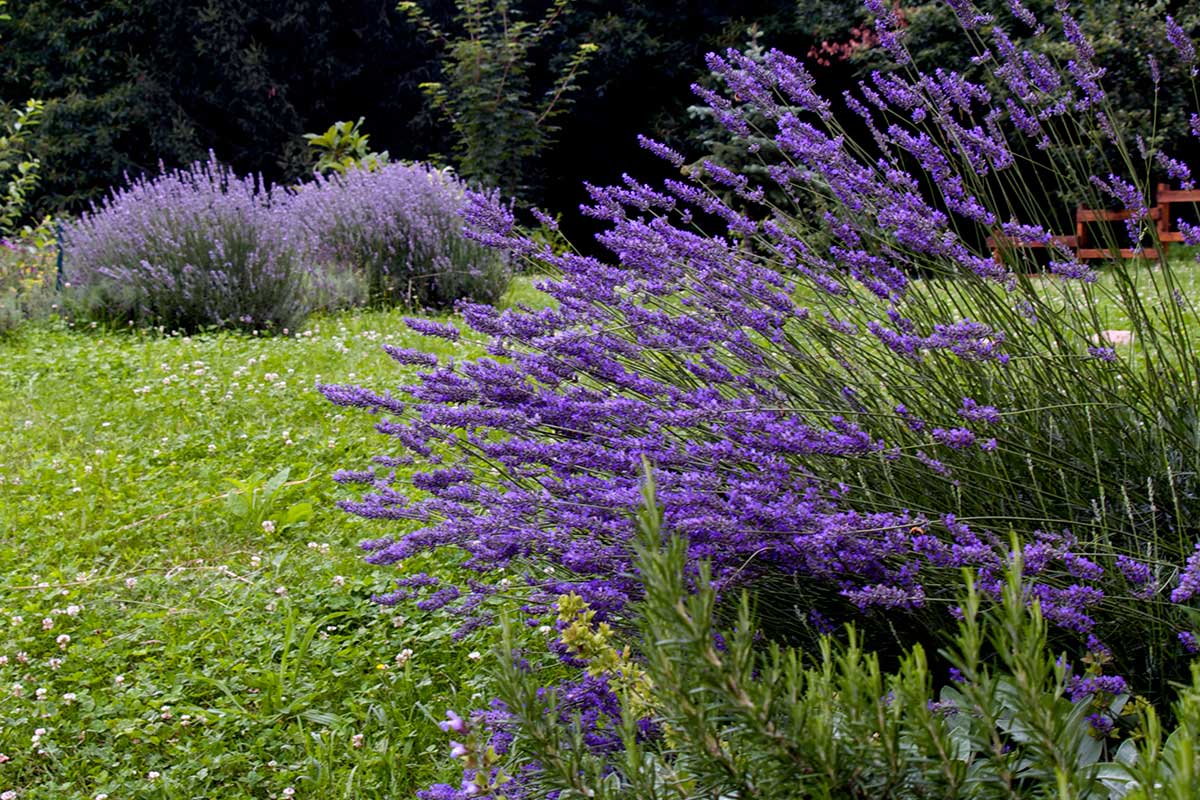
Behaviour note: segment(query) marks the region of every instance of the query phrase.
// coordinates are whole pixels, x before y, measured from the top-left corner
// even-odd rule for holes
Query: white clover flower
[[[360,733],[358,734],[354,734],[351,739],[352,747],[356,748],[356,749],[364,747],[364,735]]]
[[[147,773],[147,778],[152,781],[157,779],[161,777],[161,773],[157,771],[152,770]]]
[[[137,586],[138,582],[137,578],[133,577],[130,577],[125,580],[124,584],[127,589],[133,589]]]
[[[62,699],[68,704],[74,703],[77,698],[76,693],[70,692],[62,694]]]
[[[0,794],[0,800],[16,800],[17,796],[16,792],[12,790],[7,790]]]
[[[477,651],[471,651],[467,656],[468,659],[472,661],[480,661],[483,657],[481,653]]]
[[[35,695],[36,699],[40,701],[45,699],[48,693],[47,689],[40,687],[35,690]]]
[[[264,520],[261,524],[262,528],[266,533],[270,534],[275,532],[276,528],[275,524],[273,520]]]
[[[122,675],[118,675],[114,677],[114,683],[118,686],[122,686],[125,682],[125,677]]]
[[[56,637],[56,642],[58,646],[61,650],[66,650],[72,638],[67,634],[62,634]]]
[[[332,580],[332,583],[336,586],[341,587],[345,585],[346,580],[344,576],[339,575],[335,575]]]
[[[69,605],[66,610],[66,614],[71,617],[77,617],[81,610],[81,606],[77,605]]]
[[[414,654],[412,650],[408,648],[404,648],[395,658],[396,664],[399,666],[403,666],[410,661]]]

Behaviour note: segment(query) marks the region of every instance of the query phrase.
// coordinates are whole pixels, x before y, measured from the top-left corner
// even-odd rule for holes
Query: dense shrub
[[[687,181],[594,188],[588,214],[612,225],[600,238],[617,261],[549,252],[520,237],[508,210],[482,197],[470,212],[479,238],[540,262],[555,275],[540,285],[558,304],[540,312],[461,304],[465,325],[499,357],[449,363],[405,350],[396,359],[429,366],[400,398],[348,386],[324,389],[334,402],[386,410],[378,429],[429,467],[413,479],[421,499],[393,487],[387,473],[346,473],[343,480],[368,484],[363,498],[343,505],[364,517],[403,520],[395,536],[366,543],[373,563],[392,564],[429,549],[455,547],[480,571],[537,562],[532,610],[574,590],[602,614],[618,613],[639,591],[628,547],[641,458],[657,467],[668,532],[687,537],[690,559],[709,558],[718,590],[746,584],[781,609],[781,625],[798,614],[817,626],[851,616],[907,642],[943,638],[961,568],[973,569],[985,596],[998,596],[1011,533],[1018,537],[1030,586],[1058,640],[1113,665],[1152,697],[1186,674],[1200,574],[1200,427],[1194,307],[1172,264],[1114,266],[1105,275],[1050,245],[1049,275],[1039,279],[1035,251],[1007,248],[998,262],[983,244],[989,234],[1050,242],[1066,212],[1048,202],[1054,182],[1074,182],[1094,206],[1115,205],[1135,212],[1128,226],[1105,234],[1108,244],[1152,244],[1155,228],[1146,215],[1148,164],[1173,158],[1148,145],[1092,176],[1072,147],[1041,149],[1056,138],[1125,141],[1113,126],[1099,70],[1069,8],[1056,14],[1039,36],[1065,38],[1066,66],[1011,46],[1005,25],[954,3],[980,64],[998,76],[1003,92],[989,92],[949,67],[927,74],[914,68],[886,3],[874,3],[880,38],[901,65],[837,103],[817,95],[805,67],[784,53],[712,55],[708,64],[746,107],[702,89],[714,116],[740,137],[754,136],[748,111],[770,120],[781,159],[768,173],[793,206],[763,207],[763,188],[714,164]],[[431,580],[404,585],[389,601],[421,593],[425,608],[452,604],[474,625],[487,618],[488,589],[441,587]],[[733,189],[750,211],[731,210],[708,187]],[[1192,71],[1196,55],[1181,45],[1182,60],[1156,68]],[[414,323],[420,332],[458,339],[458,328]],[[683,157],[649,140],[645,145],[676,165]],[[1017,163],[1042,164],[1037,187]],[[812,198],[827,207],[824,214],[805,214]],[[864,136],[849,136],[842,120],[854,120]],[[1178,181],[1188,180],[1186,166],[1170,160]],[[1129,335],[1110,335],[1116,319]]]
[[[464,297],[484,304],[496,301],[504,291],[508,278],[508,259],[501,253],[462,236],[465,186],[450,173],[424,165],[389,164],[373,169],[350,169],[344,174],[316,175],[313,182],[300,187],[289,203],[287,212],[297,232],[302,232],[309,258],[337,272],[350,272],[364,276],[372,301],[418,307],[445,307]]]
[[[168,172],[152,179],[137,179],[125,188],[114,191],[104,202],[63,229],[65,282],[75,312],[88,318],[190,331],[205,328],[278,329],[295,326],[310,309],[309,294],[318,278],[304,267],[278,202],[280,194],[255,177],[240,178],[211,158],[188,169]]]

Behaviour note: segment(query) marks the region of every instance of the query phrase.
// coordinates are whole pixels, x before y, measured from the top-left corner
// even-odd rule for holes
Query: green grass
[[[356,543],[399,529],[349,516],[333,504],[350,493],[330,481],[336,468],[361,468],[388,447],[366,414],[333,407],[313,389],[317,382],[357,382],[382,391],[405,381],[404,371],[381,351],[379,344],[451,346],[408,333],[398,313],[365,313],[314,319],[301,334],[270,339],[227,334],[177,337],[28,325],[0,342],[0,652],[0,792],[15,790],[23,800],[81,798],[283,797],[290,786],[299,798],[400,798],[454,771],[436,723],[448,708],[474,707],[482,699],[479,669],[497,634],[486,630],[460,642],[450,638],[456,622],[441,616],[378,607],[369,597],[389,589],[397,571],[365,564]],[[411,565],[447,573],[452,563]],[[413,655],[403,666],[395,658],[407,648]],[[531,300],[527,280],[515,287]]]

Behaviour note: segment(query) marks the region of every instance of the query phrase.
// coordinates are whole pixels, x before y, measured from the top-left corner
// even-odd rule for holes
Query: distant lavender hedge
[[[488,304],[500,298],[508,283],[509,271],[506,255],[463,237],[461,211],[465,204],[465,185],[451,174],[425,165],[395,163],[374,170],[354,169],[343,175],[316,176],[313,182],[297,189],[287,211],[297,231],[302,231],[308,257],[330,271],[352,271],[365,279],[372,303],[433,308],[447,307],[464,298]]]
[[[309,294],[316,277],[304,268],[289,225],[280,216],[281,193],[256,177],[240,178],[211,157],[207,162],[132,182],[127,188],[114,190],[107,199],[64,229],[65,277],[74,311],[88,318],[190,331],[206,328],[279,329],[296,325],[310,310]]]

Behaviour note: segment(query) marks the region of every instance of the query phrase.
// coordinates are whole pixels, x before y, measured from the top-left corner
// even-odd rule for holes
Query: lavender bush
[[[308,257],[332,271],[363,275],[372,302],[422,307],[445,307],[464,297],[485,304],[499,299],[508,282],[508,262],[504,254],[463,237],[461,211],[465,203],[465,186],[451,174],[424,164],[387,164],[375,169],[350,169],[344,174],[316,175],[313,182],[299,188],[289,203],[288,213],[297,229],[304,232]]]
[[[74,309],[84,317],[189,331],[205,328],[279,329],[295,326],[310,309],[309,295],[318,276],[304,268],[289,227],[279,216],[280,193],[256,177],[239,178],[210,156],[209,161],[151,178],[136,179],[63,229],[65,281]]]
[[[562,594],[575,591],[600,615],[617,618],[640,591],[629,548],[642,458],[656,465],[667,532],[687,538],[690,563],[709,558],[717,591],[748,584],[780,604],[777,623],[803,617],[816,629],[859,613],[908,639],[940,640],[950,626],[960,569],[974,570],[982,594],[998,598],[1016,535],[1029,587],[1058,640],[1122,673],[1153,697],[1186,673],[1200,591],[1200,427],[1194,308],[1171,263],[1115,264],[1100,273],[1052,241],[1070,213],[1046,202],[1056,181],[1083,186],[1091,206],[1133,210],[1128,226],[1104,234],[1111,245],[1150,246],[1149,187],[1161,167],[1177,182],[1190,181],[1186,165],[1146,141],[1134,152],[1122,146],[1090,48],[1065,0],[1043,28],[1017,0],[1000,20],[964,0],[951,2],[977,57],[965,69],[993,72],[1004,90],[993,93],[950,67],[926,74],[913,68],[889,3],[870,0],[880,38],[898,64],[840,99],[820,97],[802,63],[784,53],[711,55],[708,64],[739,101],[698,88],[716,118],[740,138],[770,135],[781,157],[767,172],[790,206],[767,204],[765,188],[714,163],[685,179],[592,188],[587,214],[611,226],[598,239],[615,255],[611,261],[549,250],[521,237],[509,210],[487,197],[476,197],[468,213],[477,238],[554,272],[540,287],[557,302],[551,309],[501,311],[476,303],[459,304],[466,328],[413,322],[411,327],[432,337],[481,339],[494,357],[448,363],[418,352],[394,351],[396,360],[425,367],[399,397],[356,387],[324,387],[331,401],[385,413],[376,426],[394,445],[375,471],[344,472],[341,481],[366,485],[360,499],[342,503],[353,514],[398,521],[397,536],[365,543],[372,563],[397,564],[422,551],[456,547],[479,572],[530,565],[530,621]],[[451,607],[464,615],[464,629],[488,621],[489,585],[454,587],[421,575],[406,579],[386,603],[417,596],[423,608]],[[1062,63],[1014,47],[1005,29],[1027,25],[1041,37],[1064,37]],[[996,261],[983,243],[988,235],[1043,242],[1052,256],[1044,278],[1031,249],[1004,248]],[[1121,158],[1096,175],[1085,170],[1074,143],[1106,140]],[[1146,68],[1194,70],[1191,41],[1167,23],[1181,61]],[[413,458],[424,467],[412,480],[418,500],[387,469]],[[684,156],[648,139],[645,147],[678,166]],[[1104,308],[1115,309],[1130,329],[1113,335]],[[738,196],[737,210],[719,198],[725,189]]]
[[[714,621],[718,603],[704,563],[690,586],[686,547],[676,538],[663,545],[652,489],[648,488],[635,562],[645,598],[637,604],[639,657],[620,651],[620,639],[570,595],[558,600],[560,640],[577,656],[588,655],[588,676],[577,684],[548,691],[543,684],[555,668],[540,648],[516,649],[511,629],[497,661],[499,701],[490,712],[451,718],[452,752],[465,769],[459,788],[442,783],[421,795],[436,800],[455,800],[467,796],[575,798],[804,798],[1072,798],[1096,800],[1193,797],[1200,788],[1195,771],[1200,710],[1200,664],[1174,707],[1180,723],[1169,737],[1153,707],[1132,701],[1122,682],[1098,675],[1101,665],[1074,663],[1047,648],[1047,624],[1036,600],[1029,604],[1019,551],[1005,570],[1000,602],[985,609],[970,579],[959,596],[961,616],[940,659],[914,644],[891,668],[850,629],[842,639],[823,636],[815,653],[791,647],[762,648],[755,616],[744,601],[732,629],[719,630]],[[950,677],[934,664],[941,659],[951,663]]]

